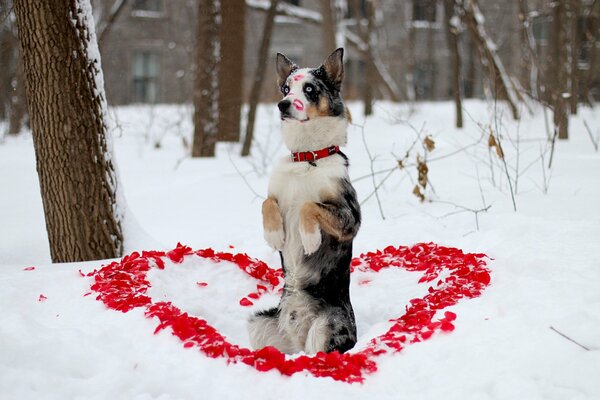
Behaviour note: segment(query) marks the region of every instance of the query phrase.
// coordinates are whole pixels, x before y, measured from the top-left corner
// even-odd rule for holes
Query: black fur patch
[[[343,115],[345,107],[344,106],[343,101],[340,95],[340,89],[334,82],[327,78],[324,67],[320,67],[309,72],[313,76],[312,83],[317,89],[319,95],[326,98],[328,102],[331,116],[338,116]],[[318,100],[314,102],[318,104]]]

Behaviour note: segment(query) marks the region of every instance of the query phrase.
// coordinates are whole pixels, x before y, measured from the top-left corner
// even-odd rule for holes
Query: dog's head
[[[340,92],[344,75],[343,60],[343,49],[339,48],[326,58],[322,65],[316,68],[300,68],[284,55],[277,53],[277,64],[278,84],[284,98],[278,103],[282,122],[282,131],[285,143],[291,151],[310,151],[334,145],[344,145],[346,141],[346,130],[349,114],[343,103]]]

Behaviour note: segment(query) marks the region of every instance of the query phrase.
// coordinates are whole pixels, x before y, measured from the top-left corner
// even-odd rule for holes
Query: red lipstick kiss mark
[[[293,101],[293,103],[294,107],[299,111],[303,111],[304,109],[304,105],[302,101],[297,99]]]
[[[298,74],[294,76],[293,79],[294,81],[298,81],[304,77],[304,75],[302,74]]]

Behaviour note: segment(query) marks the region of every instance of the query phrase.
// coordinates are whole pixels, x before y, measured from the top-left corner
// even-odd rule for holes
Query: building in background
[[[190,102],[194,71],[193,58],[196,29],[196,0],[129,0],[108,34],[101,48],[107,94],[110,104],[153,103],[177,103]],[[415,0],[407,1],[381,0],[375,17],[379,52],[392,77],[404,93],[413,92],[415,100],[443,100],[451,98],[451,79],[450,56],[446,39],[443,2],[438,0]],[[520,32],[519,1],[479,0],[487,31],[497,46],[497,51],[510,75],[518,80],[521,76],[523,54]],[[322,49],[322,31],[319,25],[289,16],[277,16],[270,53],[282,52],[301,65],[317,66],[331,50]],[[246,37],[244,63],[244,93],[248,93],[255,67],[266,12],[259,10],[261,5],[268,5],[269,0],[252,0],[253,7],[247,8]],[[597,31],[598,18],[596,14],[580,16],[578,28],[581,44],[577,65],[586,84],[593,88],[592,95],[598,96],[600,81],[599,62],[591,72],[592,57],[598,57],[594,39],[585,35],[591,25]],[[485,71],[465,31],[460,40],[462,60],[462,89],[464,97],[483,97],[489,92],[485,82]],[[365,64],[356,50],[347,44],[346,49],[346,80],[343,94],[347,99],[358,98],[366,81]],[[535,39],[536,50],[542,55],[547,54],[548,35],[553,26],[548,0],[529,1],[531,7],[541,11],[535,15],[532,28]],[[277,95],[273,60],[273,74],[267,72],[263,98],[274,101]],[[288,2],[316,13],[320,12],[320,0],[292,0]],[[100,15],[103,10],[109,10],[115,0],[94,0]],[[354,19],[347,18],[343,21],[344,29],[355,30]],[[383,91],[375,87],[375,96],[381,98]],[[583,0],[584,7],[590,1]]]

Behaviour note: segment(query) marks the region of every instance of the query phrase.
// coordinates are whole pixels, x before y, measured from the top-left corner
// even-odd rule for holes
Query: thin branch
[[[385,216],[383,211],[380,198],[378,192],[378,188],[381,187],[377,185],[374,174],[374,170],[373,166],[374,162],[374,159],[371,154],[366,141],[364,129],[364,124],[360,125],[361,131],[362,140],[369,159],[370,161],[370,165],[372,181],[374,189],[374,193],[376,197],[381,217],[385,221]]]
[[[581,344],[576,341],[558,330],[552,326],[549,327],[549,328],[561,336],[575,344],[587,351],[591,351],[589,350],[591,349]]]
[[[512,201],[515,213],[517,210],[514,192],[512,183],[508,169],[505,156],[501,157],[504,168],[508,182]],[[498,119],[496,107],[497,105],[497,98],[494,103],[494,116],[495,128],[496,140],[500,149],[502,154],[505,154],[504,149],[503,151],[500,136],[498,130]]]
[[[103,45],[106,38],[112,26],[119,16],[126,5],[128,0],[115,0],[109,12],[108,16],[105,21],[100,22],[97,31],[98,43],[100,47]]]
[[[263,35],[261,40],[256,69],[254,75],[255,76],[250,93],[246,130],[243,147],[241,153],[242,156],[249,156],[254,134],[255,122],[255,118],[259,99],[263,83],[268,60],[268,52],[271,40],[274,24],[274,20],[279,0],[271,0],[270,8],[267,13],[263,30]]]
[[[381,180],[370,194],[364,199],[360,202],[361,206],[367,202],[372,196],[377,194],[377,192],[382,185],[383,187],[383,185],[392,174],[392,173],[399,168],[396,167],[392,169],[391,169],[385,177]],[[374,174],[371,175],[374,176]]]
[[[250,184],[247,179],[245,175],[241,172],[233,160],[232,156],[231,155],[231,150],[228,146],[228,152],[227,150],[229,160],[234,168],[238,174],[243,180],[245,184],[249,189],[255,196],[257,198],[265,200],[265,197],[258,194]]]
[[[596,152],[599,150],[599,145],[598,140],[594,138],[591,130],[589,126],[588,125],[586,120],[583,120],[583,123],[588,133]]]
[[[438,218],[445,218],[449,216],[464,212],[470,212],[474,213],[477,231],[479,231],[479,225],[478,214],[482,212],[487,212],[493,205],[488,205],[484,207],[479,209],[475,209],[456,204],[452,202],[439,200],[435,200],[431,202],[451,205],[459,209],[455,211],[451,212]]]

